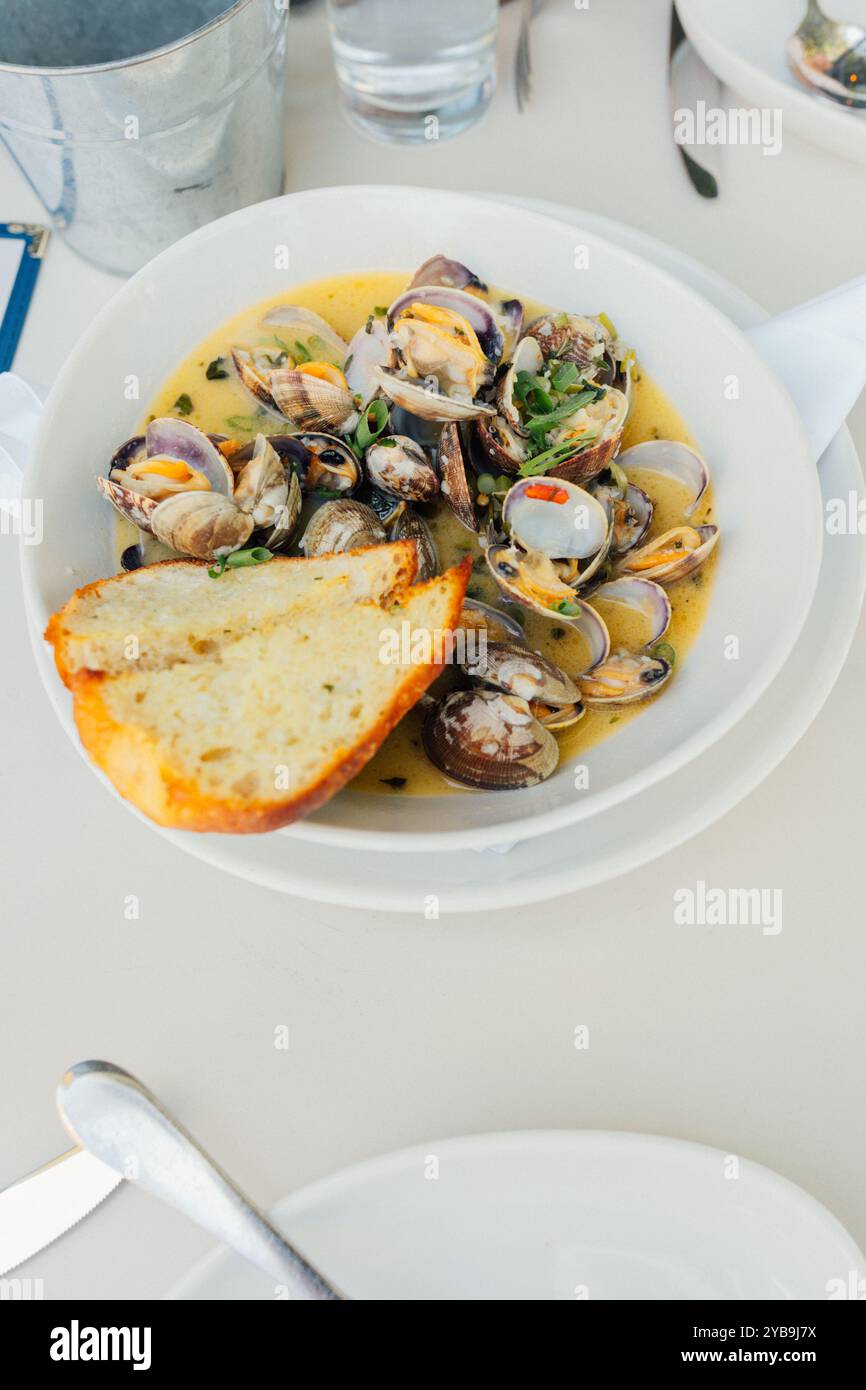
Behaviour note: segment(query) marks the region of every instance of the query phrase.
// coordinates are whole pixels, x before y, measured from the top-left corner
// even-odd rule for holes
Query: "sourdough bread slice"
[[[58,673],[68,686],[76,672],[87,669],[115,674],[131,669],[160,669],[174,662],[203,660],[228,643],[301,607],[352,602],[362,598],[386,603],[413,581],[418,566],[414,543],[405,540],[357,551],[312,559],[276,557],[265,565],[227,571],[217,579],[210,578],[207,564],[190,560],[166,561],[90,584],[77,591],[62,609],[51,617],[44,636],[53,645]]]
[[[76,722],[85,748],[122,795],[159,824],[191,830],[243,833],[269,830],[292,822],[323,803],[355,775],[442,668],[443,648],[434,635],[456,629],[472,564],[469,560],[440,577],[377,602],[369,596],[347,603],[345,586],[332,584],[327,597],[298,603],[263,622],[257,612],[249,632],[217,641],[216,649],[191,660],[166,662],[161,669],[140,667],[112,674],[83,669],[70,676]],[[419,664],[400,665],[390,659],[395,631],[403,637],[402,650],[424,657]],[[368,571],[367,551],[336,557]],[[263,606],[270,604],[270,590],[262,589]]]

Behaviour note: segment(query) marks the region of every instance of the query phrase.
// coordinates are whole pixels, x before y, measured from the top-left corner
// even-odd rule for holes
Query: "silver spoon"
[[[127,1179],[182,1212],[286,1288],[291,1298],[302,1300],[341,1300],[345,1298],[293,1247],[134,1076],[108,1062],[91,1060],[78,1063],[65,1073],[57,1089],[57,1104],[65,1129],[78,1144]]]
[[[813,90],[849,107],[866,107],[866,31],[859,25],[830,19],[823,11],[817,0],[808,0],[807,14],[799,27],[787,42],[789,64],[796,77]]]

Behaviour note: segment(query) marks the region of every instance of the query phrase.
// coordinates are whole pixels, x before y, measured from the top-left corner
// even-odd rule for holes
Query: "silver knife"
[[[721,83],[703,61],[689,41],[674,5],[672,9],[669,58],[669,89],[671,114],[675,132],[680,124],[679,112],[690,111],[697,113],[698,103],[702,101],[704,111],[719,108],[721,101]],[[698,193],[705,198],[716,198],[719,194],[718,182],[720,167],[718,146],[684,141],[680,132],[675,140],[690,180]]]
[[[0,1276],[4,1275],[56,1240],[100,1204],[123,1180],[121,1175],[77,1146],[0,1192]]]

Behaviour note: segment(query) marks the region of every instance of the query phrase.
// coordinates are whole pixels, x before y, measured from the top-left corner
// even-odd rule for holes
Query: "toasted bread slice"
[[[173,660],[161,669],[143,669],[139,663],[117,674],[81,669],[70,676],[76,722],[85,748],[122,795],[159,824],[191,830],[242,833],[270,830],[292,822],[321,805],[357,773],[441,669],[444,652],[435,635],[456,629],[472,564],[469,560],[442,576],[379,602],[369,596],[347,603],[344,588],[334,584],[328,597],[298,604],[261,622],[253,605],[251,627],[243,637],[234,631],[210,653],[198,652],[195,660]],[[395,631],[405,639],[405,651],[423,655],[421,663],[400,665],[390,659]],[[368,572],[367,551],[336,557]],[[261,589],[263,607],[270,603],[270,591]]]
[[[385,604],[413,581],[418,567],[414,543],[405,540],[344,554],[329,555],[310,560],[278,557],[264,565],[227,571],[217,579],[209,577],[207,564],[191,560],[170,560],[93,583],[77,591],[62,609],[51,617],[44,637],[53,644],[58,672],[68,686],[76,672],[86,669],[116,674],[122,671],[160,669],[176,661],[202,660],[230,642],[303,606],[368,599]]]

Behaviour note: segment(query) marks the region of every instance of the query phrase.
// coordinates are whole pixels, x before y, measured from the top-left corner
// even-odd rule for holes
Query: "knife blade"
[[[122,1181],[121,1175],[77,1146],[0,1192],[0,1275],[4,1275],[61,1236],[101,1203]]]
[[[692,46],[685,32],[674,4],[672,8],[669,57],[669,90],[671,117],[676,126],[681,111],[696,111],[698,102],[704,102],[704,110],[719,108],[721,100],[721,84]],[[684,143],[678,138],[676,143],[690,180],[698,193],[707,199],[719,196],[719,156],[717,147],[705,144]]]

